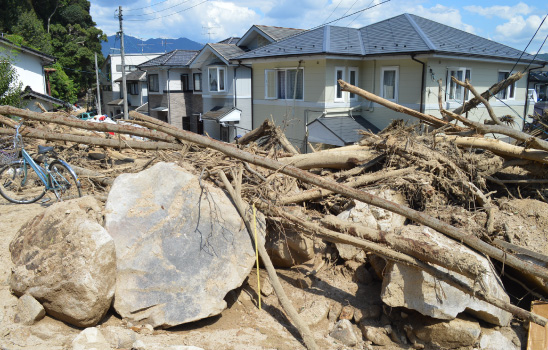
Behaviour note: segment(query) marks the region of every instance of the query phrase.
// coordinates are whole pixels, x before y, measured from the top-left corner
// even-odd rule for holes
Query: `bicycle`
[[[29,154],[25,149],[20,131],[23,121],[17,125],[13,141],[13,149],[9,150],[3,149],[4,157],[0,157],[0,195],[10,202],[18,204],[24,204],[33,203],[39,200],[45,195],[47,191],[53,191],[58,201],[62,201],[82,196],[81,189],[81,185],[75,172],[66,162],[58,158],[53,147],[38,146],[38,154],[43,156],[42,162],[43,166],[39,165]],[[55,159],[48,165],[48,155],[52,155]]]

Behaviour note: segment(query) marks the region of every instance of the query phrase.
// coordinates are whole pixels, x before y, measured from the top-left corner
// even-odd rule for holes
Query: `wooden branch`
[[[315,350],[319,349],[315,342],[313,335],[306,323],[302,321],[300,316],[293,306],[290,300],[285,293],[276,273],[276,271],[264,246],[264,242],[258,242],[257,246],[259,255],[262,260],[270,279],[273,288],[279,300],[282,307],[288,315],[301,335],[306,346],[310,350]],[[255,241],[251,223],[246,213],[244,203],[242,199],[231,185],[223,171],[219,171],[218,174],[220,176],[227,191],[230,195],[237,209],[245,224],[252,241]]]
[[[114,179],[95,171],[81,167],[73,165],[71,165],[71,167],[78,175],[78,177],[87,177],[92,178],[99,183],[104,186],[112,185],[114,181]]]
[[[415,171],[417,167],[411,167],[402,169],[387,171],[381,171],[371,174],[366,174],[355,178],[344,184],[353,188],[359,187],[364,185],[391,177],[400,176]],[[315,188],[303,192],[293,196],[283,198],[276,204],[284,205],[314,200],[330,195],[335,193],[335,192],[319,188]]]
[[[401,253],[396,252],[381,245],[373,242],[332,231],[319,225],[303,220],[286,212],[279,208],[260,203],[261,210],[268,213],[272,216],[277,216],[283,218],[287,223],[299,226],[300,232],[313,237],[318,237],[330,242],[348,244],[379,255],[389,260],[420,269],[431,275],[435,278],[444,282],[472,296],[484,301],[501,309],[507,311],[520,318],[544,326],[548,324],[548,319],[513,305],[505,301],[491,296],[480,290],[473,289],[451,275],[417,259]]]
[[[141,141],[129,140],[107,139],[89,136],[81,136],[69,134],[55,133],[47,132],[28,127],[26,127],[20,131],[21,135],[24,137],[54,141],[62,141],[106,147],[109,147],[121,149],[132,148],[130,149],[153,150],[167,149],[178,150],[184,149],[184,146],[180,144],[156,141]],[[14,135],[14,130],[5,128],[0,128],[0,134],[9,135]]]
[[[488,100],[502,90],[505,89],[512,84],[523,77],[523,72],[517,72],[506,79],[493,85],[487,90],[480,95],[485,99]],[[453,113],[460,115],[467,112],[475,107],[481,103],[480,99],[473,98],[464,105],[454,110]]]
[[[453,82],[454,82],[458,85],[468,89],[472,92],[475,97],[476,98],[487,108],[489,116],[490,116],[493,121],[494,122],[498,125],[504,125],[496,115],[493,110],[487,99],[483,98],[469,82],[468,80],[464,80],[466,81],[464,83],[458,80],[454,77],[452,76],[451,78]]]
[[[464,124],[468,126],[472,127],[482,134],[495,133],[504,135],[509,136],[515,139],[526,143],[528,147],[536,148],[541,150],[548,151],[548,141],[542,139],[504,125],[489,125],[475,122],[449,111],[445,110],[443,112],[452,117],[460,121]]]
[[[443,126],[447,124],[447,122],[431,115],[425,114],[417,111],[410,108],[405,107],[393,102],[385,99],[367,91],[359,88],[347,83],[339,78],[338,82],[341,87],[342,91],[347,91],[354,94],[358,95],[368,100],[382,105],[388,108],[400,113],[404,113],[419,119],[427,124],[432,126],[439,127]],[[453,128],[460,129],[454,125]]]
[[[256,140],[274,130],[275,126],[273,122],[269,119],[265,119],[263,123],[257,128],[245,134],[240,138],[237,141],[238,144],[245,145]]]
[[[112,132],[133,135],[161,141],[171,142],[176,141],[174,137],[166,135],[165,133],[151,130],[145,128],[141,128],[124,125],[120,125],[107,123],[98,123],[80,120],[66,117],[60,114],[53,115],[43,115],[45,114],[20,109],[10,106],[0,106],[0,114],[7,115],[15,115],[21,117],[21,118],[62,125],[77,128],[106,132]]]
[[[291,165],[301,169],[325,168],[340,169],[348,169],[353,167],[360,163],[367,161],[371,158],[371,153],[363,151],[343,151],[320,152],[295,155],[291,157],[278,158],[280,163]],[[369,151],[369,149],[361,147],[365,150]]]
[[[281,144],[285,151],[293,155],[296,155],[300,153],[287,138],[284,133],[279,127],[275,127],[274,132],[280,144]]]
[[[447,135],[448,136],[437,136],[435,141],[445,141],[453,143],[459,147],[468,148],[477,148],[487,150],[504,157],[517,158],[529,160],[544,164],[548,164],[548,151],[525,149],[524,147],[516,146],[494,139],[481,138],[477,137],[463,137]]]
[[[233,145],[187,131],[181,130],[168,132],[174,137],[219,151],[229,156],[296,178],[300,180],[337,193],[384,209],[401,215],[413,221],[430,227],[455,239],[495,259],[526,273],[540,277],[548,281],[548,269],[526,262],[506,253],[499,249],[494,247],[480,239],[442,221],[426,214],[368,193],[339,184],[333,181],[289,165],[285,165],[278,161],[247,152],[239,149]]]

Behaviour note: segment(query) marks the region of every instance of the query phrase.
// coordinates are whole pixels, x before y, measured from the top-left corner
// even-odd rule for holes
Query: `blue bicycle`
[[[43,166],[37,164],[33,158],[26,151],[19,131],[24,122],[22,122],[16,126],[16,130],[13,142],[13,147],[10,151],[12,155],[15,154],[14,159],[9,159],[6,165],[0,169],[0,195],[12,203],[20,204],[24,204],[36,202],[44,196],[47,191],[53,191],[58,201],[81,197],[81,185],[73,169],[64,161],[57,158],[48,164],[48,155],[56,157],[53,147],[38,146],[38,154],[42,156]]]

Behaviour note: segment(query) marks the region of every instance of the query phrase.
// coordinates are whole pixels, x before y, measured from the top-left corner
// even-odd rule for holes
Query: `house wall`
[[[177,92],[170,94],[170,105],[169,122],[170,124],[182,129],[183,127],[183,118],[189,117],[195,115],[199,115],[202,111],[202,95],[196,95],[191,92]]]
[[[43,94],[47,94],[45,80],[45,76],[43,70],[42,60],[37,56],[21,51],[16,52],[12,47],[8,47],[0,43],[0,57],[5,57],[7,56],[11,58],[13,67],[14,67],[18,75],[18,81],[23,84],[23,89],[27,86],[31,87],[33,91]]]

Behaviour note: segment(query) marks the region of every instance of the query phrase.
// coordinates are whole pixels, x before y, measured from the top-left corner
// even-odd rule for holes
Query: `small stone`
[[[132,344],[137,340],[137,334],[133,330],[120,327],[109,326],[101,330],[101,331],[106,339],[113,348],[131,348]]]
[[[326,319],[330,310],[329,307],[329,302],[325,299],[321,299],[313,302],[310,306],[305,308],[300,314],[301,318],[308,326],[312,326],[317,324]]]
[[[31,325],[42,319],[46,314],[45,310],[41,304],[33,297],[29,294],[24,294],[18,301],[16,310],[16,314],[14,320],[15,323],[21,323],[27,325]]]
[[[499,350],[503,349],[508,350],[518,350],[522,347],[515,345],[511,340],[504,336],[501,332],[489,330],[485,329],[482,334],[479,341],[481,349],[490,350]]]
[[[462,315],[450,321],[437,320],[430,318],[423,327],[421,327],[413,330],[416,337],[424,342],[433,344],[445,348],[454,348],[472,346],[477,342],[481,333],[481,329],[479,323],[471,317]]]
[[[139,340],[138,340],[134,342],[132,346],[132,350],[146,350],[146,346],[143,341]]]
[[[354,320],[357,325],[361,320],[366,319],[378,319],[382,313],[382,307],[379,305],[370,305],[363,309],[356,309],[354,312]]]
[[[329,334],[332,338],[336,339],[343,343],[344,345],[352,347],[356,345],[358,341],[355,333],[349,320],[343,319],[336,323],[334,328]]]
[[[90,327],[85,329],[76,336],[72,343],[72,350],[111,350],[110,344],[106,340],[98,328],[94,327]]]
[[[337,321],[342,310],[342,305],[336,302],[335,302],[333,303],[332,303],[328,314],[328,318],[330,322],[334,322]]]
[[[273,294],[274,291],[271,283],[270,282],[269,278],[265,278],[262,284],[261,285],[261,294],[267,297]]]
[[[347,320],[352,320],[352,319],[354,315],[354,309],[352,306],[348,305],[347,305],[343,307],[339,317],[340,320],[346,319]]]
[[[379,327],[364,326],[360,325],[360,328],[365,339],[369,340],[377,345],[384,346],[391,344],[392,340],[390,338],[387,334],[387,330],[385,328]]]

